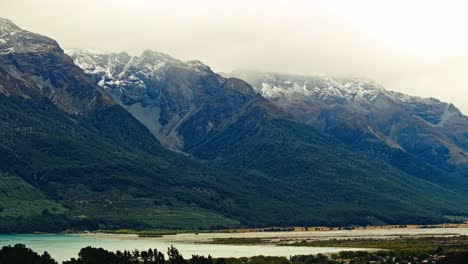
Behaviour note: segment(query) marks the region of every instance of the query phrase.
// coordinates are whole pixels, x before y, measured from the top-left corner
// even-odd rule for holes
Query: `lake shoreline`
[[[75,234],[79,235],[88,234],[128,234],[137,235],[141,237],[157,237],[170,235],[187,234],[218,233],[272,233],[279,232],[277,233],[289,232],[293,233],[298,232],[323,232],[353,230],[392,230],[396,229],[401,230],[426,229],[451,228],[468,228],[468,222],[461,223],[452,223],[430,224],[395,225],[360,226],[337,227],[331,226],[290,227],[273,227],[251,228],[220,229],[206,230],[165,229],[149,229],[145,230],[127,229],[118,229],[114,230],[110,229],[102,229],[85,231],[79,230],[67,230],[60,232],[44,232],[8,233],[0,234],[1,235],[39,234]]]
[[[364,243],[356,243],[355,247],[350,241],[357,239],[366,242],[370,238],[375,239],[412,238],[424,236],[431,237],[457,236],[461,235],[468,236],[468,228],[436,228],[402,229],[389,228],[385,229],[366,229],[323,231],[271,232],[215,233],[182,233],[152,237],[141,237],[136,234],[112,234],[100,232],[73,232],[57,234],[42,234],[0,235],[0,245],[24,244],[39,252],[47,251],[58,260],[65,260],[76,256],[80,249],[88,246],[99,247],[112,251],[123,250],[147,250],[151,248],[164,251],[171,246],[178,248],[183,255],[188,257],[194,254],[217,257],[249,257],[261,255],[270,256],[282,256],[323,254],[328,255],[346,251],[360,251],[373,252],[382,250],[375,245],[371,248],[366,248]],[[217,239],[263,239],[271,241],[271,243],[263,244],[228,243],[224,244],[212,244]],[[293,244],[278,245],[286,241]],[[336,240],[348,241],[334,244]],[[293,243],[300,243],[306,240],[306,244],[301,245]]]
[[[251,257],[260,255],[278,257],[288,257],[294,255],[334,254],[343,251],[366,251],[366,249],[358,248],[318,247],[287,247],[271,245],[217,245],[202,243],[197,243],[193,239],[173,239],[175,236],[170,236],[154,238],[140,238],[135,235],[89,234],[36,234],[26,235],[0,235],[0,245],[4,246],[11,245],[22,244],[32,249],[37,252],[42,252],[46,251],[58,261],[68,260],[72,257],[76,257],[81,249],[89,246],[115,252],[127,250],[131,251],[136,250],[147,250],[150,248],[165,252],[169,247],[173,246],[177,248],[185,258],[193,255],[200,255],[226,258]]]

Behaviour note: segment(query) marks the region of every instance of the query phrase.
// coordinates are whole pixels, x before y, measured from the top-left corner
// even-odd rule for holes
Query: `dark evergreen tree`
[[[170,246],[172,247],[169,247],[167,252],[168,256],[169,263],[172,264],[186,264],[186,262],[182,255],[179,252],[174,246]]]
[[[212,257],[210,256],[206,257],[197,255],[192,255],[192,258],[190,260],[190,264],[212,264],[214,263]]]
[[[41,256],[35,252],[21,244],[17,244],[14,246],[4,246],[0,251],[0,264],[57,264],[57,262],[51,258],[51,256],[46,252]]]

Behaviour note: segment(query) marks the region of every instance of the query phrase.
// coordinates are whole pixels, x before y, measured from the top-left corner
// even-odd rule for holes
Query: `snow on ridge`
[[[429,97],[423,97],[405,94],[400,92],[392,91],[388,92],[396,99],[402,102],[410,103],[417,102],[423,102],[427,104],[436,103],[441,103],[441,101],[435,98]]]
[[[197,60],[193,60],[184,62],[174,58],[164,53],[150,50],[144,50],[140,56],[132,56],[124,52],[120,53],[111,52],[107,52],[100,50],[91,50],[78,49],[74,50],[65,50],[65,53],[72,57],[75,64],[81,68],[87,73],[101,78],[97,84],[105,88],[123,87],[130,84],[144,87],[144,79],[152,79],[159,80],[164,77],[164,73],[167,66],[187,68],[198,72],[202,72],[210,70],[208,66]]]
[[[40,52],[52,50],[59,50],[60,48],[55,40],[42,35],[27,31],[19,27],[8,19],[0,18],[0,55],[4,55],[12,53],[23,53]]]
[[[23,29],[20,28],[15,24],[9,20],[8,19],[0,18],[0,36],[4,37],[7,36],[13,36],[15,34]]]
[[[198,60],[189,60],[184,62],[191,68],[197,71],[203,71],[210,70],[210,67],[208,66],[202,62]]]
[[[243,72],[239,71],[236,75],[242,77],[243,76],[249,80],[259,94],[274,101],[279,100],[284,100],[296,103],[301,102],[314,102],[331,106],[336,105],[348,105],[359,111],[369,111],[370,107],[375,107],[379,109],[385,109],[399,106],[404,108],[411,109],[410,111],[424,111],[423,108],[433,109],[429,111],[440,111],[443,107],[445,110],[440,113],[440,122],[436,124],[429,124],[432,126],[443,127],[447,121],[456,116],[464,116],[456,107],[449,103],[443,102],[435,98],[426,98],[404,94],[399,92],[386,90],[383,86],[371,79],[354,77],[352,78],[336,78],[327,76],[305,75],[292,75],[276,73],[261,73]]]
[[[322,99],[345,99],[351,101],[357,100],[370,101],[374,100],[378,95],[386,93],[385,89],[372,80],[358,78],[342,79],[329,77],[301,76],[286,76],[275,74],[266,74],[256,89],[259,93],[268,98],[286,97],[287,98],[297,96],[312,97]]]
[[[96,52],[87,50],[66,50],[65,52],[73,58],[75,64],[87,73],[92,75],[99,80],[98,85],[106,89],[121,90],[130,85],[136,88],[147,88],[144,81],[148,79],[159,80],[163,78],[167,66],[188,67],[192,68],[196,70],[202,67],[208,67],[200,62],[184,63],[166,54],[150,50],[146,50],[139,56],[132,56],[124,52],[120,53],[108,53],[100,51]]]
[[[384,98],[395,103],[402,104],[408,104],[421,103],[427,105],[446,104],[434,98],[424,98],[387,90],[381,85],[372,79],[356,77],[346,78],[337,78],[328,76],[302,75],[292,75],[271,73],[257,74],[254,89],[266,98],[275,99],[284,98],[290,100],[296,100],[300,97],[320,100],[326,102],[344,102],[370,105],[379,102],[377,98]]]
[[[15,51],[14,46],[12,42],[12,40],[18,32],[22,31],[22,29],[17,26],[12,22],[9,20],[4,18],[0,18],[0,55],[5,55],[11,53]]]

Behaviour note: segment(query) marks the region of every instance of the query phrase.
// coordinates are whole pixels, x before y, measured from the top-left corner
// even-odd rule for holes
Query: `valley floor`
[[[468,236],[468,223],[462,223],[452,224],[424,225],[399,225],[377,226],[355,226],[346,228],[340,227],[287,227],[251,228],[216,230],[147,230],[141,231],[128,229],[114,230],[101,230],[91,233],[84,233],[88,236],[104,236],[111,235],[115,237],[160,237],[165,240],[181,242],[210,243],[216,240],[221,241],[220,239],[261,239],[266,241],[275,242],[282,240],[293,242],[300,241],[305,239],[322,240],[357,238],[384,238],[389,239],[403,237],[416,237],[466,235]]]

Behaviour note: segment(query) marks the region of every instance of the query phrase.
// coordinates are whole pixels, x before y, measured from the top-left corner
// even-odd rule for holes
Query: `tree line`
[[[464,251],[434,254],[391,251],[367,252],[363,251],[355,252],[342,252],[329,256],[321,254],[313,255],[303,255],[293,256],[289,258],[283,257],[259,256],[251,257],[229,258],[216,258],[194,255],[189,259],[185,259],[175,247],[172,246],[168,248],[166,255],[156,249],[126,251],[108,251],[102,248],[85,247],[80,250],[78,257],[62,262],[62,264],[340,264],[345,263],[350,264],[373,263],[377,264],[398,263],[422,263],[445,264],[464,264],[468,263],[468,249]],[[11,246],[4,246],[0,251],[0,264],[59,264],[46,252],[39,254],[21,244]]]

